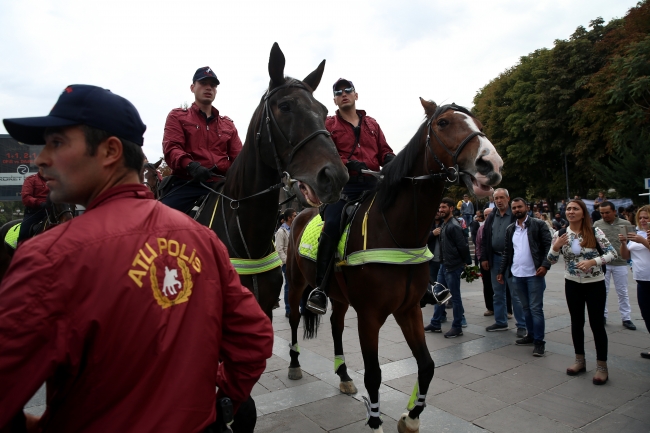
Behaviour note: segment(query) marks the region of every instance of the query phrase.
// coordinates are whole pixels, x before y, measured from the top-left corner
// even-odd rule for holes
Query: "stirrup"
[[[439,305],[447,303],[452,297],[450,290],[440,283],[436,282],[432,287],[432,293],[435,299]]]
[[[324,291],[323,291],[318,287],[314,289],[309,295],[308,300],[306,304],[306,308],[310,311],[315,314],[322,315],[327,312],[327,296]],[[316,293],[321,293],[325,300],[325,305],[323,306],[318,305],[312,302],[311,299]]]

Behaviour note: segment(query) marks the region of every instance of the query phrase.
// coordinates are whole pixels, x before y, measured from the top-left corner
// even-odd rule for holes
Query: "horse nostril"
[[[332,194],[333,185],[332,187],[333,181],[333,176],[330,168],[331,167],[327,166],[320,170],[317,176],[317,180],[318,184],[323,192],[328,195]]]
[[[482,157],[480,157],[475,161],[475,165],[477,169],[478,172],[482,174],[487,176],[488,175],[494,171],[494,167],[492,163],[491,162],[486,160]]]

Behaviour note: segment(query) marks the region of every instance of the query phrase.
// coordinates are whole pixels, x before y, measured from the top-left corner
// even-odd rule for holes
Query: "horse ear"
[[[277,42],[273,44],[270,54],[268,68],[270,78],[272,84],[277,86],[283,84],[285,80],[284,77],[285,57],[279,46]]]
[[[306,84],[314,91],[316,90],[321,80],[324,70],[326,60],[323,60],[316,69],[307,76],[303,81]]]
[[[154,165],[154,166],[157,170],[161,164],[163,160],[162,156]]]
[[[427,101],[420,97],[420,101],[425,111],[426,117],[430,117],[434,114],[436,109],[437,109],[437,105],[432,101]]]

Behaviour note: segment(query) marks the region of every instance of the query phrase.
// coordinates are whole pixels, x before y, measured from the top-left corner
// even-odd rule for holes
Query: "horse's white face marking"
[[[481,159],[492,164],[494,172],[499,173],[503,165],[503,161],[493,145],[487,137],[482,136],[478,136],[479,142],[479,147],[473,166],[463,170],[473,175],[478,183],[485,185],[489,184],[488,176],[479,173],[476,167],[476,160]],[[454,111],[455,116],[456,115],[462,116],[463,120],[472,132],[480,132],[480,131],[473,118],[465,113],[458,111]],[[485,192],[474,187],[475,194],[483,196]]]

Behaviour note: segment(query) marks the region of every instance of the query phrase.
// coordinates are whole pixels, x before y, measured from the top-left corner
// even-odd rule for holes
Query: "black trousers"
[[[565,279],[565,293],[568,307],[571,318],[571,332],[575,353],[581,355],[585,355],[584,342],[585,304],[589,317],[589,323],[594,337],[598,361],[607,361],[608,340],[605,328],[604,317],[604,312],[606,301],[606,290],[604,280],[590,283],[579,283],[571,280]]]
[[[483,291],[486,309],[490,311],[494,311],[493,300],[494,295],[490,271],[486,271],[481,268],[481,277],[483,284]],[[512,311],[511,300],[507,299],[507,302],[509,310],[510,314]],[[508,299],[510,296],[510,292],[508,289],[507,294]]]
[[[637,280],[637,294],[638,302],[642,317],[645,323],[647,330],[650,331],[650,281],[645,281]]]
[[[42,221],[46,216],[45,209],[26,209],[25,214],[23,220],[21,224],[20,230],[17,242],[19,243],[27,239],[31,236],[30,232],[32,227]]]

